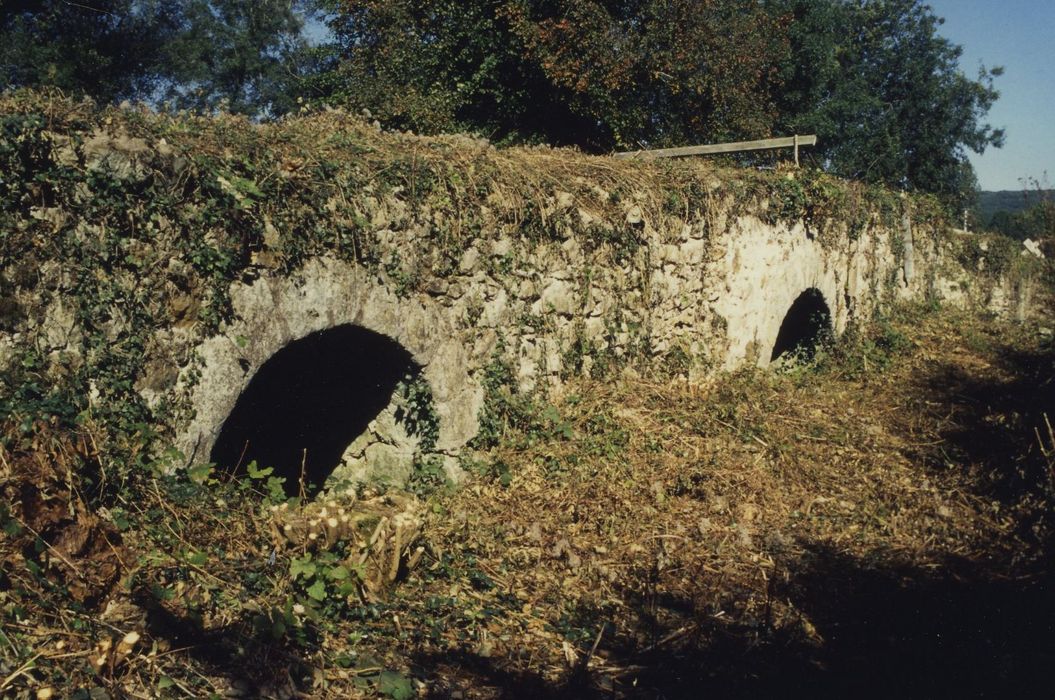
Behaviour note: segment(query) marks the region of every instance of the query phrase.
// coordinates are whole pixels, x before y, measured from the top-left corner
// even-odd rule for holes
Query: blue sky
[[[1005,74],[997,79],[996,86],[1002,95],[990,112],[988,121],[994,126],[1006,128],[1006,145],[1000,149],[989,149],[982,155],[970,156],[983,190],[1021,189],[1020,178],[1030,177],[1042,179],[1047,172],[1047,187],[1055,187],[1055,0],[927,0],[936,15],[947,20],[938,32],[964,49],[960,64],[968,77],[975,77],[979,64],[1005,67]]]

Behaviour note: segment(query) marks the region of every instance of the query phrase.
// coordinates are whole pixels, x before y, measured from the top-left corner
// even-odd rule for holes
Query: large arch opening
[[[390,338],[351,324],[313,333],[292,342],[274,354],[258,369],[222,426],[209,458],[220,470],[241,474],[253,460],[261,467],[273,467],[275,476],[284,477],[287,494],[297,494],[302,473],[307,493],[315,494],[339,465],[346,450],[390,404],[402,379],[419,375],[421,370],[407,350]]]
[[[793,303],[782,322],[769,360],[773,362],[783,357],[797,357],[808,360],[813,358],[820,343],[832,337],[832,322],[830,310],[821,292],[815,288],[810,288],[801,294]]]

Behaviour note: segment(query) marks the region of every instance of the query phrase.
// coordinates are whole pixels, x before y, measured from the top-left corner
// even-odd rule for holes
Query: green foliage
[[[390,259],[385,262],[384,267],[386,273],[394,285],[394,291],[399,298],[408,298],[418,287],[419,281],[416,275],[406,270],[403,265],[398,255],[393,255]]]
[[[952,252],[957,263],[970,271],[980,273],[993,282],[1008,282],[1017,283],[1034,280],[1041,276],[1051,277],[1052,267],[1049,262],[1026,253],[1020,241],[1001,235],[989,235],[969,234],[955,237],[952,242]]]
[[[764,217],[772,223],[780,222],[790,227],[800,223],[807,229],[807,234],[818,238],[823,245],[834,245],[844,235],[855,241],[871,223],[873,215],[878,215],[883,226],[897,230],[899,216],[903,206],[895,194],[881,187],[865,187],[855,183],[847,183],[820,171],[812,170],[780,170],[781,176],[768,185],[770,204]]]
[[[718,0],[611,4],[587,0],[506,0],[502,1],[402,0],[383,3],[355,0],[335,4],[331,23],[339,65],[316,80],[319,93],[357,108],[367,108],[389,126],[432,132],[469,129],[499,140],[544,141],[606,151],[613,146],[636,147],[642,139],[654,145],[768,133],[773,118],[768,91],[781,41],[777,26],[756,1],[737,6]]]
[[[403,425],[409,436],[418,438],[418,442],[407,487],[409,491],[418,495],[427,495],[449,484],[442,455],[433,453],[439,436],[439,417],[437,413],[431,388],[423,375],[419,371],[405,376],[396,387],[395,393],[399,401],[395,416],[396,420]]]
[[[213,334],[232,314],[230,284],[265,274],[289,274],[323,253],[377,270],[385,264],[376,241],[382,226],[391,236],[419,230],[426,217],[439,255],[431,274],[446,276],[472,237],[485,230],[522,231],[531,242],[566,237],[572,214],[545,215],[545,200],[555,186],[577,181],[571,196],[600,219],[619,221],[631,192],[643,191],[642,206],[696,223],[713,213],[714,201],[731,199],[746,212],[780,198],[785,215],[815,222],[872,202],[873,194],[819,174],[745,173],[729,178],[716,195],[707,186],[714,173],[672,164],[595,167],[596,161],[565,153],[558,170],[539,163],[533,150],[501,152],[444,139],[407,141],[404,136],[379,133],[342,113],[325,112],[273,125],[256,125],[237,117],[202,118],[116,109],[100,110],[50,94],[20,93],[3,97],[0,133],[0,299],[8,300],[6,321],[16,328],[61,300],[78,330],[63,350],[20,346],[0,377],[0,415],[26,427],[44,416],[71,427],[89,416],[97,428],[107,470],[94,475],[90,495],[112,500],[129,479],[155,472],[152,462],[171,435],[151,432],[159,426],[178,426],[190,408],[165,379],[152,388],[163,399],[148,403],[141,388],[154,380],[148,358],[176,371],[191,385],[196,379],[196,359],[170,354],[158,334],[178,326],[191,345]],[[498,352],[482,378],[487,396],[477,445],[493,447],[510,428],[533,440],[561,431],[544,418],[536,397],[519,392],[513,371]],[[438,438],[438,423],[428,386],[410,377],[402,388],[404,422],[421,443],[416,482],[433,487],[441,483],[441,471],[429,456]],[[596,226],[580,237],[600,264],[637,256],[641,235],[633,225]],[[600,374],[612,360],[580,337],[568,348],[567,367],[578,371],[592,358],[591,373]],[[646,356],[648,337],[631,322],[629,359]],[[379,201],[408,212],[406,219],[373,224]],[[260,470],[253,487],[278,499],[275,477]],[[193,475],[204,484],[226,478],[208,471]],[[518,265],[512,256],[500,262],[499,274]],[[487,203],[494,192],[510,203]],[[128,156],[129,142],[142,155]]]
[[[367,108],[386,125],[429,132],[470,130],[498,139],[573,144],[591,150],[663,146],[767,136],[777,131],[819,134],[815,162],[841,176],[939,195],[947,205],[960,206],[972,196],[975,184],[966,153],[1002,144],[1003,134],[983,122],[998,94],[992,86],[1001,69],[981,70],[976,80],[966,77],[959,68],[960,48],[937,34],[940,21],[921,0],[728,0],[603,3],[592,0],[506,0],[502,1],[402,0],[385,3],[357,0],[335,4],[331,22],[335,67],[317,79],[317,94],[357,108]]]
[[[485,367],[482,382],[485,394],[484,403],[479,416],[479,429],[471,444],[475,447],[484,449],[497,446],[508,429],[515,426],[523,426],[531,424],[535,410],[534,402],[528,397],[520,394],[512,369],[504,357],[505,348],[504,343],[499,342],[488,365]]]
[[[408,700],[418,696],[410,679],[401,674],[390,671],[384,671],[379,674],[377,681],[377,692],[382,695],[397,700]]]
[[[59,127],[15,99],[6,103],[0,122],[0,264],[5,273],[0,294],[3,298],[8,284],[33,288],[43,259],[62,259],[68,266],[61,292],[52,283],[36,292],[42,305],[59,296],[81,328],[66,353],[45,356],[32,347],[23,348],[0,376],[0,418],[14,416],[27,424],[45,415],[70,427],[88,407],[88,396],[96,396],[92,417],[113,439],[102,440],[115,467],[110,473],[112,488],[137,469],[151,450],[143,445],[147,426],[162,423],[177,408],[164,402],[149,408],[133,385],[143,374],[144,351],[155,330],[168,321],[169,304],[183,298],[204,328],[215,328],[230,312],[226,292],[237,270],[249,264],[250,249],[260,247],[264,195],[273,198],[288,187],[277,183],[258,185],[255,165],[246,160],[230,163],[205,153],[152,160],[149,178],[134,169],[122,174],[105,169],[90,169],[59,157],[57,148],[80,145],[79,138],[47,130]],[[161,118],[153,123],[152,143],[182,127]],[[86,128],[101,115],[86,111],[69,118],[65,128]],[[54,221],[37,220],[32,213],[40,206],[56,213]],[[5,316],[13,323],[26,312],[17,306]],[[307,240],[300,242],[300,252],[310,250]],[[135,129],[137,121],[130,115],[126,125]]]
[[[296,630],[298,623],[293,613],[291,602],[283,607],[273,607],[266,611],[253,616],[251,623],[254,631],[259,635],[268,637],[275,642],[282,641],[290,631]]]
[[[1001,69],[981,70],[973,80],[959,69],[960,48],[937,34],[941,21],[921,0],[643,0],[615,3],[592,0],[262,0],[101,0],[92,5],[65,2],[9,3],[0,12],[0,88],[51,85],[106,101],[135,98],[206,110],[220,107],[262,118],[291,112],[303,101],[330,102],[368,111],[389,127],[429,132],[475,131],[499,142],[550,142],[599,151],[764,137],[779,132],[818,133],[815,163],[840,176],[935,194],[957,209],[969,203],[976,183],[965,153],[1001,145],[1004,135],[984,122],[998,94],[993,84]],[[327,20],[332,41],[313,48],[303,30],[306,18]]]
[[[972,199],[976,186],[966,153],[1002,145],[1003,133],[983,122],[998,95],[992,84],[1002,69],[981,69],[976,80],[963,75],[958,62],[963,50],[937,34],[941,21],[922,0],[768,0],[771,11],[786,18],[791,51],[780,67],[782,87],[778,99],[780,130],[818,134],[819,144],[811,155],[828,170],[840,176],[938,195],[945,204],[959,209]]]
[[[595,363],[591,367],[591,377],[601,373],[593,371],[597,358],[604,359],[602,355],[586,337],[582,325],[578,324],[575,330],[575,334],[568,345],[563,354],[561,365],[561,373],[564,380],[573,377],[582,376],[588,358]],[[602,361],[600,369],[607,369]],[[583,288],[589,289],[588,280]]]
[[[231,111],[256,116],[274,116],[295,110],[305,75],[311,70],[312,52],[302,32],[304,17],[313,13],[315,2],[310,0],[195,0],[184,4],[185,24],[178,38],[165,47],[172,76],[166,98],[181,107],[212,109],[218,106]]]
[[[1021,241],[1026,239],[1039,240],[1055,240],[1055,201],[1051,190],[1038,190],[1032,197],[1029,192],[1017,193],[1019,197],[1027,202],[1025,208],[1011,212],[1004,210],[995,211],[987,225],[994,231],[1013,239]]]
[[[977,221],[984,225],[990,222],[994,215],[1002,211],[1009,214],[1013,214],[1031,208],[1042,201],[1055,199],[1055,192],[1045,178],[1027,178],[1023,183],[1023,188],[1014,190],[988,191],[980,192],[976,209],[974,213]]]
[[[312,14],[316,3],[310,0],[95,0],[91,3],[59,2],[5,3],[0,12],[0,88],[53,86],[107,103],[123,99],[155,100],[161,97],[178,106],[214,109],[218,107],[258,116],[288,112],[295,107],[300,77],[311,66],[311,52],[302,34],[303,16]]]
[[[401,399],[395,418],[404,425],[409,435],[419,439],[419,449],[423,452],[431,452],[435,447],[439,434],[439,418],[436,412],[432,391],[425,377],[418,372],[405,376],[397,386],[395,394]]]
[[[437,142],[411,158],[403,146],[344,115],[326,113],[274,126],[256,126],[230,115],[209,119],[117,109],[101,110],[51,94],[20,93],[3,97],[0,129],[0,325],[13,330],[61,299],[79,330],[61,353],[21,346],[0,375],[0,418],[14,416],[25,425],[45,416],[72,426],[90,408],[111,468],[107,485],[114,488],[140,469],[158,446],[146,426],[175,425],[189,407],[173,396],[149,405],[140,389],[152,376],[146,360],[152,355],[193,384],[197,371],[192,357],[157,357],[156,332],[176,325],[193,330],[194,338],[207,337],[231,318],[230,283],[271,270],[290,273],[321,252],[369,266],[381,266],[368,213],[372,202],[389,199],[403,203],[411,213],[428,206],[437,247],[442,253],[438,275],[458,260],[466,240],[487,225],[514,226],[529,219],[540,222],[528,235],[550,240],[564,232],[538,214],[538,171],[529,166],[509,168],[487,151],[468,151]],[[404,386],[406,423],[427,454],[435,446],[438,424],[427,385],[413,380]],[[510,198],[510,206],[483,213],[480,205],[499,184]],[[618,211],[617,205],[599,200],[586,185],[576,195],[592,206]],[[103,133],[95,154],[87,155],[86,140]],[[143,151],[133,158],[107,135]],[[604,241],[615,249],[622,235],[637,236],[628,229]],[[414,222],[410,220],[383,224],[397,233]]]
[[[339,542],[329,549],[315,552],[307,552],[290,560],[289,573],[295,597],[305,609],[326,617],[343,616],[358,605],[358,587],[363,575],[362,569],[349,565]]]
[[[252,482],[263,482],[263,486],[266,490],[267,499],[272,503],[280,503],[286,501],[285,484],[286,478],[273,476],[273,467],[258,468],[256,461],[254,460],[247,465],[246,474]]]
[[[982,192],[974,213],[975,218],[983,227],[1017,240],[1032,239],[1036,241],[1055,241],[1055,190],[1050,189],[1046,174],[1043,178],[1028,178],[1024,180],[1022,190],[1016,191]]]
[[[823,355],[819,356],[816,368],[821,371],[831,372],[853,378],[864,377],[875,372],[884,372],[891,368],[896,360],[909,354],[916,347],[900,328],[895,320],[887,317],[880,317],[873,323],[866,325],[851,324],[837,341],[831,344]]]
[[[420,496],[425,496],[450,485],[444,465],[444,461],[441,455],[433,454],[423,455],[419,453],[415,455],[412,466],[412,470],[406,487],[408,491]]]
[[[511,368],[504,358],[504,345],[500,342],[484,372],[482,383],[485,393],[484,402],[479,415],[480,429],[471,444],[475,448],[490,449],[514,439],[514,444],[524,447],[551,440],[571,440],[574,436],[574,427],[554,405],[540,402],[538,394],[520,392]],[[508,484],[511,478],[507,467],[499,463],[475,469]]]
[[[149,93],[159,82],[163,73],[165,47],[180,34],[182,26],[181,2],[173,0],[145,3],[138,0],[95,0],[91,5],[58,1],[4,3],[0,11],[0,88],[51,85],[68,91],[91,95],[103,101],[110,101]]]

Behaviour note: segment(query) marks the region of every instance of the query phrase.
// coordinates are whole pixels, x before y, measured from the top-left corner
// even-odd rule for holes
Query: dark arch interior
[[[239,474],[254,459],[260,467],[273,467],[275,476],[285,477],[287,494],[297,494],[303,460],[305,489],[314,494],[338,465],[345,449],[390,402],[400,379],[421,371],[407,351],[392,339],[356,326],[344,325],[306,336],[279,350],[260,367],[224,423],[209,458],[222,470]]]
[[[774,361],[783,356],[792,354],[807,359],[812,359],[819,343],[831,335],[832,327],[830,310],[821,292],[815,288],[810,288],[801,294],[790,307],[780,327],[770,360]]]

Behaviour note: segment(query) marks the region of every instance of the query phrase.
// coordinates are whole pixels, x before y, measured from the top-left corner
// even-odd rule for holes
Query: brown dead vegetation
[[[277,516],[249,493],[214,484],[204,501],[165,501],[161,490],[135,504],[144,516],[123,536],[141,563],[112,596],[105,611],[80,616],[91,623],[79,631],[69,610],[4,617],[4,636],[44,651],[32,669],[9,663],[5,690],[103,687],[113,696],[355,697],[677,697],[762,695],[897,696],[1034,692],[1052,683],[1055,606],[1051,585],[1053,465],[1043,417],[1055,412],[1053,341],[1034,324],[1012,326],[959,314],[908,309],[896,319],[848,337],[809,366],[717,377],[705,384],[647,377],[577,383],[523,426],[510,426],[499,448],[479,456],[478,473],[462,490],[425,501],[422,530],[410,549],[390,546],[381,559],[398,564],[398,585],[383,595],[360,592],[313,613],[289,567],[309,550],[292,543],[276,549],[269,522]],[[83,515],[63,467],[65,448],[5,453],[8,469],[35,470],[41,481],[13,512],[82,572],[97,558],[69,523],[122,551],[108,527]],[[24,580],[15,539],[4,540],[5,611]],[[325,525],[317,504],[280,518]],[[134,631],[135,647],[115,652]],[[292,628],[279,611],[292,604]],[[44,590],[39,605],[58,595]],[[66,586],[75,581],[59,564]]]
[[[87,436],[60,434],[44,424],[32,427],[33,440],[18,451],[8,452],[0,445],[0,466],[3,470],[0,488],[10,521],[8,536],[0,550],[5,571],[26,571],[26,555],[35,549],[43,568],[38,572],[31,572],[49,583],[66,591],[72,600],[88,609],[98,609],[110,598],[123,572],[127,570],[128,553],[116,528],[91,511],[74,486],[79,480],[77,471],[96,462],[96,452]],[[9,424],[3,434],[15,434],[16,426]]]

